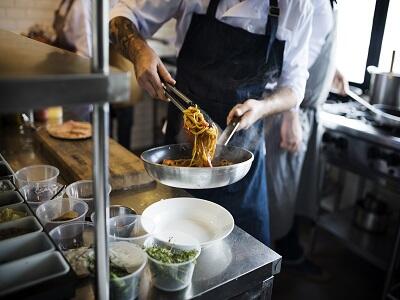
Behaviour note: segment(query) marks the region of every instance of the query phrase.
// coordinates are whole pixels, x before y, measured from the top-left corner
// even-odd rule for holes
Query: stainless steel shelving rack
[[[0,113],[18,112],[50,106],[65,105],[93,104],[93,172],[94,182],[96,218],[96,243],[95,247],[96,259],[96,299],[109,299],[109,269],[107,244],[108,228],[107,224],[109,199],[106,189],[108,182],[108,141],[109,109],[108,102],[116,102],[128,99],[130,88],[129,74],[121,72],[115,69],[109,69],[108,60],[108,12],[109,4],[107,0],[92,1],[93,58],[89,60],[69,52],[61,50],[10,32],[0,30]]]

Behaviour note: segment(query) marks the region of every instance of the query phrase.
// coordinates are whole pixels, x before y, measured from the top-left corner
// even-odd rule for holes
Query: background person
[[[297,226],[294,222],[296,212],[311,217],[316,213],[318,147],[320,136],[318,129],[318,110],[327,97],[335,74],[335,57],[334,53],[336,36],[335,13],[333,9],[333,3],[327,0],[312,0],[314,9],[308,59],[310,76],[307,82],[305,96],[298,110],[290,110],[267,120],[266,129],[267,161],[267,176],[275,180],[268,180],[268,187],[269,205],[271,217],[271,234],[276,246],[277,251],[283,256],[283,261],[286,266],[293,266],[305,272],[318,276],[322,276],[322,270],[305,258],[303,249],[300,244],[297,230]],[[341,78],[336,78],[339,86]]]

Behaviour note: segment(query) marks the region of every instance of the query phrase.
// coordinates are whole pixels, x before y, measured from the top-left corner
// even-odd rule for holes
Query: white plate
[[[234,226],[234,220],[231,214],[223,207],[210,201],[194,198],[181,197],[162,200],[151,205],[145,209],[142,215],[142,223],[145,230],[153,235],[158,239],[168,242],[169,241],[175,244],[187,245],[190,239],[186,238],[189,236],[195,239],[200,243],[203,249],[215,242],[223,239],[230,234]],[[152,223],[154,227],[151,229]]]

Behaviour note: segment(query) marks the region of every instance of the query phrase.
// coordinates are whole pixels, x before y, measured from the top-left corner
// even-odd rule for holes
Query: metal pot
[[[379,104],[391,107],[400,110],[400,75],[392,72],[380,72],[375,66],[371,66],[366,70],[371,74],[370,89],[369,93],[370,97],[370,104]]]
[[[360,200],[357,202],[354,214],[354,224],[358,227],[367,231],[374,233],[382,233],[386,231],[389,221],[389,213],[388,209],[387,204],[371,195],[367,195],[365,199]]]

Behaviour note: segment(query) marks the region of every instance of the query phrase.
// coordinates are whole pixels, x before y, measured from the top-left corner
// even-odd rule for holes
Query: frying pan
[[[192,144],[174,144],[151,149],[143,152],[141,155],[146,170],[151,177],[163,184],[172,187],[192,189],[202,189],[215,188],[229,185],[238,181],[244,177],[249,171],[254,158],[253,154],[249,151],[238,147],[233,146],[217,145],[214,161],[225,159],[230,161],[234,164],[227,166],[211,167],[179,167],[162,165],[163,159],[179,159],[191,157]]]
[[[378,124],[382,126],[386,126],[394,128],[400,128],[400,110],[397,108],[380,104],[375,104],[373,105],[368,102],[359,96],[349,89],[346,92],[348,96],[355,100],[364,106],[371,111],[374,121]]]

